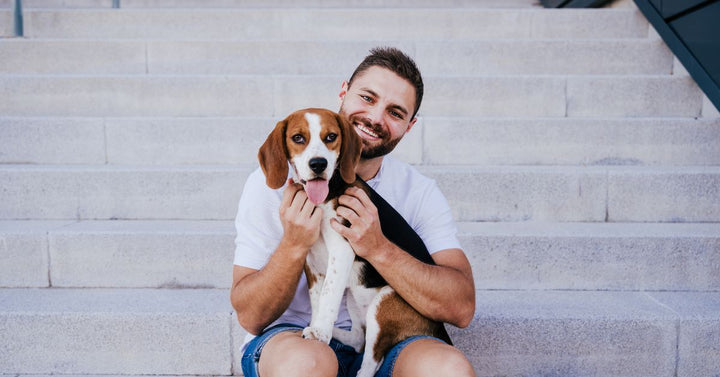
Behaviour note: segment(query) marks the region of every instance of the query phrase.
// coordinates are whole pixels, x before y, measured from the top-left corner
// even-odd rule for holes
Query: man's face
[[[369,159],[382,156],[391,152],[404,135],[416,123],[416,118],[412,118],[415,105],[415,89],[410,82],[402,78],[390,70],[375,66],[366,70],[354,79],[351,87],[347,82],[343,83],[340,95],[341,102],[340,113],[345,115],[354,126],[363,143],[362,158]]]

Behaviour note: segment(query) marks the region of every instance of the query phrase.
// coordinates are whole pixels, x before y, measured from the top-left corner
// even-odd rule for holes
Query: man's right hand
[[[323,216],[323,212],[322,208],[317,207],[310,201],[301,184],[296,183],[290,178],[287,186],[284,190],[279,212],[284,232],[279,248],[292,250],[305,255],[309,252],[311,246],[318,240],[320,233],[320,227]]]

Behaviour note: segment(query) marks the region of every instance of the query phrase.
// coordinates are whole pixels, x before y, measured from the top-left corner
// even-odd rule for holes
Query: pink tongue
[[[305,190],[307,194],[310,201],[316,205],[324,202],[329,192],[328,180],[318,179],[314,179],[316,180],[307,181],[305,186]]]

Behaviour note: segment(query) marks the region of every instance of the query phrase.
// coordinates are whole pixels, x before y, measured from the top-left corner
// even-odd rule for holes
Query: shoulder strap
[[[427,264],[435,264],[423,241],[401,215],[371,187],[365,182],[358,177],[357,178],[368,194],[372,202],[377,208],[383,234],[393,243],[419,260]]]
[[[419,236],[398,212],[371,187],[361,179],[357,177],[358,182],[363,186],[373,203],[377,208],[383,234],[393,243],[419,260],[427,264],[435,265],[435,264],[427,248],[422,240]],[[365,272],[377,280],[376,282],[383,285],[387,284],[372,266],[368,262],[365,266],[371,269]],[[453,344],[443,324],[440,324],[439,330],[441,338],[449,344]]]

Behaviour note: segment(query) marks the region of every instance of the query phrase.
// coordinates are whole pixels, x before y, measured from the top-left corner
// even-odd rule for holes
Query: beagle
[[[278,123],[259,150],[258,157],[269,187],[276,189],[284,186],[291,166],[294,181],[302,184],[309,200],[324,211],[319,240],[312,247],[306,259],[305,272],[307,278],[312,311],[311,324],[303,330],[303,337],[328,343],[333,338],[365,354],[358,377],[373,376],[384,356],[394,345],[413,335],[429,335],[451,342],[442,324],[425,318],[396,293],[367,261],[356,256],[349,243],[330,227],[330,219],[336,218],[348,225],[345,220],[337,217],[338,198],[350,185],[369,190],[362,180],[356,180],[355,168],[359,162],[362,145],[359,137],[350,123],[337,113],[324,109],[304,109],[293,113]],[[352,321],[351,331],[334,328],[342,298],[348,287],[347,307]]]

